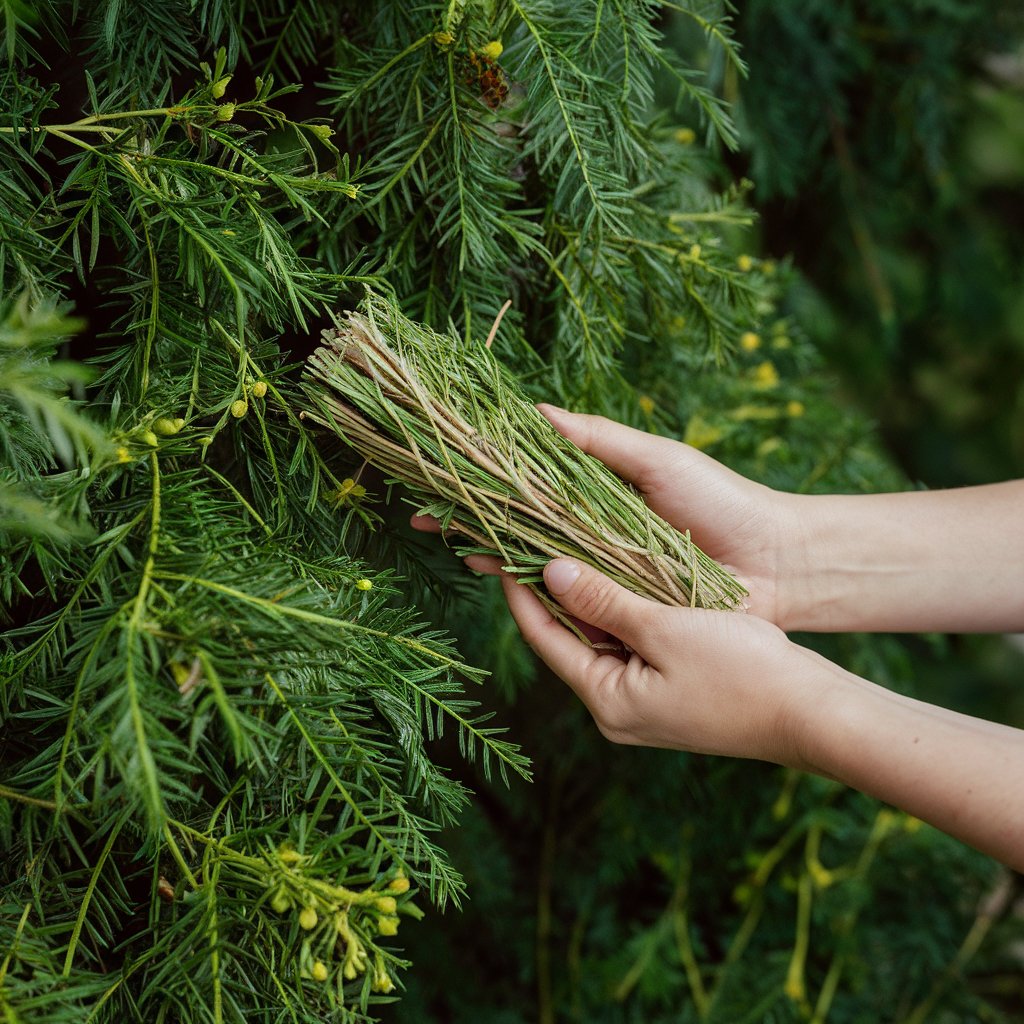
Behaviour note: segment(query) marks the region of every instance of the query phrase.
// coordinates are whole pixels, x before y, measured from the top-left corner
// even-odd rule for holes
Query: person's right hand
[[[789,612],[785,583],[791,571],[784,563],[804,547],[799,543],[800,523],[791,496],[744,478],[691,446],[629,427],[600,416],[573,413],[550,405],[537,406],[559,432],[635,486],[651,509],[682,533],[688,529],[696,546],[734,573],[749,591],[748,611],[786,629]]]

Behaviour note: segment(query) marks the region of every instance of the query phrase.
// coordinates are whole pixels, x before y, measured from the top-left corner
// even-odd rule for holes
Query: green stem
[[[701,1020],[706,1020],[708,1016],[709,1000],[693,948],[688,917],[688,903],[691,862],[688,854],[684,853],[681,873],[673,897],[672,915],[678,953],[686,975],[694,1005]]]
[[[159,116],[173,116],[189,109],[185,107],[167,107],[150,109],[114,112],[92,115],[74,122],[52,125],[0,126],[0,134],[24,134],[45,132],[57,134],[63,137],[72,132],[109,132],[110,129],[101,125],[106,122],[135,118]]]
[[[70,977],[75,951],[79,942],[86,915],[103,867],[127,819],[128,815],[124,812],[115,823],[93,869],[74,924],[68,946],[61,976],[65,978]]]
[[[401,863],[405,858],[366,815],[345,786],[328,760],[324,755],[270,672],[264,675],[267,682],[275,692],[288,714],[292,719],[309,748],[338,790],[342,798],[350,807],[356,817],[393,857]]]
[[[132,724],[135,735],[139,757],[149,796],[151,816],[154,822],[163,817],[163,798],[154,758],[148,744],[140,691],[135,671],[135,639],[143,628],[143,617],[147,607],[149,591],[154,577],[154,565],[159,543],[161,506],[160,474],[157,454],[154,450],[150,455],[152,480],[151,525],[146,562],[127,629],[131,635],[125,646],[125,680],[128,692]]]
[[[341,97],[342,102],[351,102],[354,98],[368,90],[384,77],[396,65],[414,52],[433,40],[435,34],[431,32],[419,38],[384,64],[372,75],[357,87]]]
[[[199,586],[257,607],[272,616],[282,615],[315,624],[331,626],[344,630],[350,630],[389,641],[409,648],[426,657],[464,673],[478,675],[481,670],[472,670],[457,660],[432,649],[415,640],[341,619],[302,609],[280,604],[211,580],[172,572],[158,572],[155,577],[164,580],[171,580]]]
[[[31,805],[42,807],[49,810],[58,811],[63,810],[55,802],[33,797],[20,793],[0,784],[0,798],[7,799]]]
[[[0,966],[0,994],[2,994],[2,986],[12,958],[15,954],[29,914],[31,910],[32,904],[27,902],[24,907],[10,947]]]

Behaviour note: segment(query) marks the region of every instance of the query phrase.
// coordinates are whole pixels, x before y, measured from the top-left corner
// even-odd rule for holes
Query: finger
[[[569,615],[611,635],[639,651],[650,646],[650,633],[657,629],[663,607],[634,594],[585,563],[559,557],[548,563],[544,571],[544,581],[549,592]]]
[[[557,430],[584,451],[597,458],[624,479],[634,483],[645,495],[663,488],[672,467],[684,453],[691,450],[679,442],[632,428],[601,416],[575,413],[547,404],[541,404],[536,407]]]
[[[410,524],[414,529],[431,533],[441,533],[441,525],[439,520],[432,516],[428,516],[413,514],[410,518]]]
[[[723,523],[708,515],[707,510],[715,507],[732,508],[749,499],[750,487],[760,488],[706,454],[686,444],[631,428],[600,416],[574,413],[546,404],[537,407],[556,429],[583,450],[597,458],[624,479],[634,484],[652,510],[677,528],[721,535]]]
[[[578,638],[555,619],[529,587],[519,584],[513,576],[507,574],[502,577],[502,585],[509,608],[525,641],[545,664],[558,676],[567,683],[584,702],[588,703],[593,691],[598,668],[621,666],[621,661],[613,655],[597,650]]]
[[[502,574],[502,560],[496,556],[476,555],[469,555],[463,560],[466,566],[473,571],[486,575],[490,575],[497,576]]]

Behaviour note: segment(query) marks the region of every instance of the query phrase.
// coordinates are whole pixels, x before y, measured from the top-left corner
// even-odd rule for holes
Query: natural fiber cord
[[[588,562],[639,595],[668,605],[739,609],[747,591],[720,566],[649,509],[638,493],[603,465],[556,432],[489,349],[410,321],[389,301],[373,293],[337,328],[324,331],[324,345],[309,358],[307,391],[312,403],[306,417],[331,429],[373,465],[408,488],[423,514],[431,514],[468,541],[457,553],[498,554],[506,570],[534,588],[546,605],[565,622],[564,615],[543,589],[541,569],[553,557],[566,556]]]

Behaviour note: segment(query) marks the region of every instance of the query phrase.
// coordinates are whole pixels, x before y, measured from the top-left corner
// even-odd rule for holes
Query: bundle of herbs
[[[373,466],[407,487],[420,513],[433,516],[459,538],[457,553],[498,555],[505,570],[533,589],[554,615],[567,622],[563,612],[543,589],[541,569],[553,557],[567,556],[592,564],[638,595],[669,605],[725,609],[741,608],[746,590],[690,540],[652,512],[633,488],[556,431],[487,346],[436,332],[405,317],[391,300],[372,293],[336,327],[323,332],[324,343],[308,360],[310,410],[305,415],[335,432]]]

